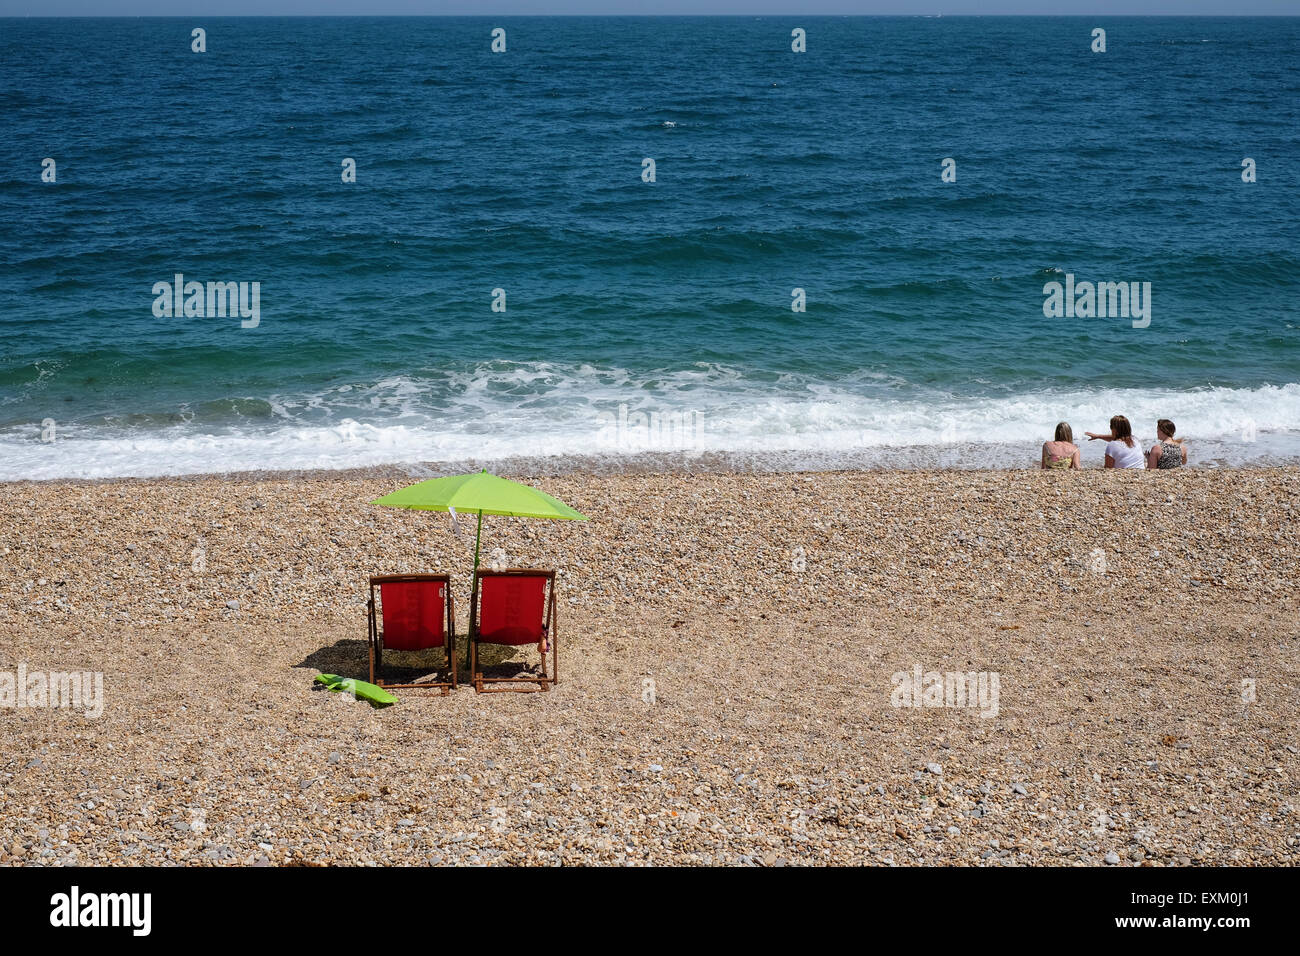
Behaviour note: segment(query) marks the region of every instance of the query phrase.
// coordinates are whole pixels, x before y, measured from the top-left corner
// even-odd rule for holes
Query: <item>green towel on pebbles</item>
[[[373,707],[386,707],[398,702],[398,698],[374,684],[349,678],[342,678],[337,675],[329,674],[320,674],[315,677],[315,681],[324,684],[331,692],[345,692],[356,698],[364,699],[370,702]]]

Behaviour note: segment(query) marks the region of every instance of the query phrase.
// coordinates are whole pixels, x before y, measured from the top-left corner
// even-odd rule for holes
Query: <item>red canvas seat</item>
[[[389,688],[439,688],[445,694],[458,686],[455,652],[454,598],[451,593],[450,576],[446,574],[409,574],[370,577],[369,626],[370,682]],[[385,683],[382,678],[383,651],[418,651],[444,647],[451,681],[423,681],[416,683]]]
[[[504,571],[476,571],[477,597],[471,611],[470,637],[471,645],[471,672],[476,691],[483,692],[485,684],[536,684],[539,690],[549,690],[558,680],[558,655],[555,625],[555,572],[535,569],[512,569]],[[536,645],[541,657],[539,677],[484,677],[479,668],[478,645],[482,643],[515,646]],[[546,657],[548,650],[552,656],[551,674],[547,674]]]

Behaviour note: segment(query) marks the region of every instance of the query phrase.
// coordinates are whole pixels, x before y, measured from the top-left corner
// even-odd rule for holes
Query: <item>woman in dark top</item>
[[[1147,457],[1147,466],[1149,470],[1178,468],[1187,464],[1187,450],[1182,439],[1174,439],[1175,425],[1171,420],[1162,419],[1157,422],[1157,441],[1150,450]]]

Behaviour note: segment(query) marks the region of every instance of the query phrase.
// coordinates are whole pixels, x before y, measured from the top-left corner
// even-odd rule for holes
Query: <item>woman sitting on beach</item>
[[[1056,427],[1054,440],[1043,443],[1040,466],[1044,470],[1077,470],[1081,469],[1079,448],[1073,443],[1072,430],[1068,423],[1060,422]]]
[[[1157,441],[1150,450],[1147,457],[1147,468],[1152,470],[1161,469],[1169,469],[1181,467],[1187,463],[1187,451],[1182,439],[1174,439],[1175,425],[1171,420],[1162,419],[1157,422]]]
[[[1146,467],[1147,460],[1136,440],[1132,436],[1131,424],[1125,416],[1113,416],[1110,422],[1110,432],[1105,434],[1099,433],[1085,432],[1089,440],[1106,439],[1107,443],[1105,450],[1105,468],[1130,469],[1141,469]]]

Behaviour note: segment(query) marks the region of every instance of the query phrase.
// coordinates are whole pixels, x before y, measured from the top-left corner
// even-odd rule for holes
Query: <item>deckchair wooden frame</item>
[[[556,572],[552,570],[512,568],[504,570],[477,570],[472,604],[469,630],[470,664],[470,678],[477,693],[514,691],[513,686],[486,691],[483,685],[503,685],[536,684],[538,691],[547,691],[558,682],[558,636],[556,624],[555,585]],[[484,677],[479,670],[478,659],[479,630],[479,608],[483,593],[481,583],[484,578],[511,577],[543,577],[547,579],[544,618],[544,626],[550,645],[552,656],[552,667],[549,676],[546,671],[545,654],[541,655],[542,675],[533,677]],[[504,646],[527,646],[523,645],[499,645]]]
[[[449,574],[405,574],[373,576],[369,578],[370,595],[367,603],[370,682],[386,689],[439,689],[443,697],[458,688],[458,674],[455,649],[455,604]],[[451,676],[451,682],[385,683],[381,677],[383,658],[382,633],[379,627],[376,608],[376,588],[388,583],[435,583],[441,583],[445,589],[444,609],[446,617],[443,648],[447,658]],[[393,653],[408,653],[394,649]]]

